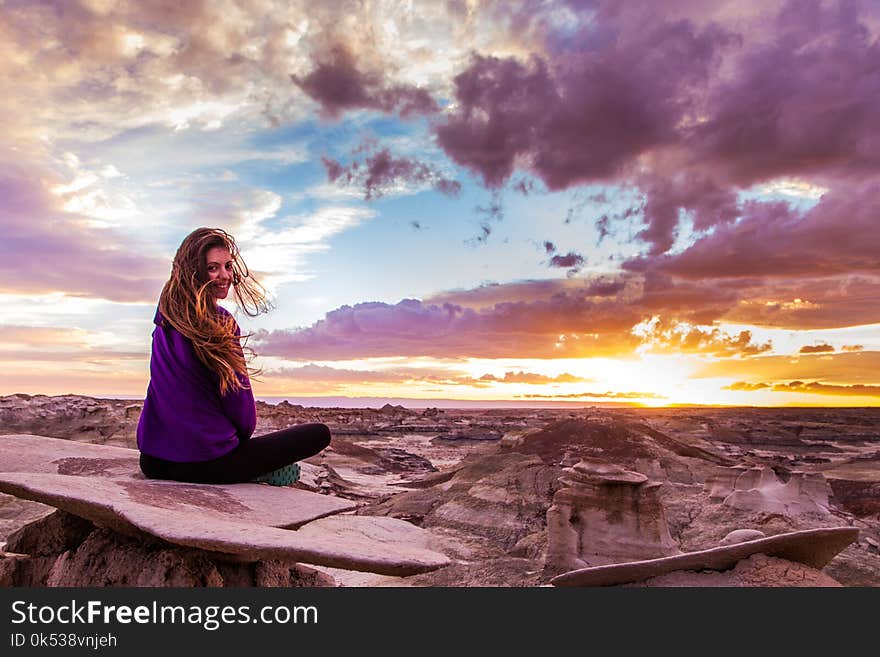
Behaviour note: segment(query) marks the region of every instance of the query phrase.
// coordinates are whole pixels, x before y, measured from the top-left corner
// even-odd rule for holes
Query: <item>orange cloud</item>
[[[685,324],[665,322],[658,320],[648,325],[642,334],[652,351],[664,353],[700,353],[723,358],[753,356],[768,352],[772,347],[771,341],[761,344],[752,343],[752,331],[744,330],[735,335],[731,335],[717,328],[704,328]]]
[[[525,371],[507,371],[502,378],[487,373],[477,379],[455,370],[447,370],[430,367],[397,367],[380,370],[358,370],[311,364],[298,367],[287,367],[267,369],[263,371],[264,376],[270,378],[276,384],[282,381],[301,383],[321,384],[326,389],[338,390],[349,384],[390,384],[423,383],[464,386],[486,389],[498,384],[525,384],[540,385],[552,383],[582,383],[590,380],[565,373],[553,377]]]
[[[479,380],[503,383],[517,383],[536,384],[559,383],[572,383],[587,382],[588,380],[568,373],[564,373],[554,377],[523,371],[517,372],[506,372],[501,379],[490,374],[483,375]]]
[[[25,344],[30,347],[37,346],[51,346],[66,345],[85,346],[84,338],[87,332],[77,329],[49,327],[22,326],[18,325],[0,325],[0,344]]]
[[[26,390],[31,394],[59,395],[66,394],[92,395],[96,397],[126,395],[136,399],[142,399],[148,383],[141,367],[131,371],[122,371],[117,367],[111,370],[91,371],[61,370],[57,364],[48,367],[44,370],[39,370],[29,367],[23,371],[10,371],[7,367],[5,376],[0,381],[0,394],[16,394]]]
[[[101,363],[136,360],[146,360],[149,356],[148,350],[117,350],[92,346],[88,340],[89,332],[81,329],[70,328],[16,326],[0,326],[0,362],[65,362],[69,364],[88,363]]]
[[[771,387],[770,384],[764,383],[751,383],[743,381],[740,381],[724,387],[724,389],[736,391],[752,391],[763,390]]]
[[[749,391],[770,389],[775,392],[819,394],[823,395],[844,396],[857,396],[880,397],[880,385],[864,385],[860,384],[846,385],[826,384],[818,382],[806,382],[798,380],[787,383],[778,383],[774,384],[762,383],[737,382],[725,388],[731,390]]]
[[[799,353],[804,354],[825,353],[834,352],[835,350],[833,346],[828,344],[820,344],[816,345],[806,345],[800,348]]]
[[[760,356],[743,360],[735,359],[707,363],[693,373],[694,378],[709,378],[736,377],[743,380],[775,381],[808,380],[818,380],[870,384],[880,383],[880,351],[858,351],[845,353],[800,355],[796,359],[789,356]]]

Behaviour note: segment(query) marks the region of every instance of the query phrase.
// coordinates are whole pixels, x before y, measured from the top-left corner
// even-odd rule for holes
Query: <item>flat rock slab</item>
[[[843,549],[858,538],[859,529],[848,527],[835,528],[806,530],[782,534],[760,539],[657,559],[601,566],[576,570],[554,577],[550,583],[555,586],[605,586],[636,582],[676,571],[726,570],[735,566],[738,562],[755,554],[763,554],[807,565],[820,570]]]
[[[0,435],[0,471],[5,472],[49,473],[87,476],[92,477],[115,477],[136,476],[143,478],[139,469],[139,452],[134,449],[85,443],[69,440],[33,435]]]
[[[139,470],[139,451],[131,449],[90,444],[31,435],[0,436],[0,479],[14,485],[15,480],[6,476],[14,473],[63,475],[63,488],[56,489],[55,501],[43,500],[45,487],[38,478],[32,480],[37,487],[31,494],[24,488],[15,495],[75,512],[60,503],[75,504],[75,500],[62,501],[72,496],[81,500],[113,499],[123,514],[127,500],[164,509],[196,512],[210,518],[231,520],[273,527],[295,528],[316,519],[356,508],[356,503],[339,498],[286,487],[275,487],[259,484],[205,485],[146,479]],[[12,492],[7,490],[0,485],[0,492]]]
[[[246,561],[281,559],[345,569],[400,576],[430,571],[450,563],[446,556],[426,548],[426,531],[404,521],[388,518],[343,516],[333,520],[329,517],[357,508],[356,502],[288,487],[277,487],[260,484],[207,485],[146,479],[139,470],[137,450],[29,435],[0,435],[0,492],[53,506],[124,534],[146,534],[174,544],[230,554]]]
[[[146,481],[116,480],[56,474],[0,473],[0,491],[47,504],[124,534],[144,533],[174,544],[234,555],[245,561],[277,559],[390,575],[410,575],[433,570],[449,564],[448,557],[423,547],[424,540],[414,542],[414,536],[424,530],[397,519],[348,516],[333,518],[334,522],[324,525],[320,519],[298,531],[257,524],[237,518],[234,505],[241,502],[224,495],[231,488],[262,488],[258,485],[219,486]],[[262,487],[270,490],[276,502],[305,496],[307,501],[316,503],[336,499],[303,491]],[[240,514],[247,518],[247,508],[241,503]],[[225,508],[219,513],[215,505]]]

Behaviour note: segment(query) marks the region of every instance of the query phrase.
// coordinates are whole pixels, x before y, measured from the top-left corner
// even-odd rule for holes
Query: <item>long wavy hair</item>
[[[232,236],[220,228],[198,228],[188,235],[180,245],[173,260],[171,276],[163,288],[159,300],[159,311],[169,324],[192,342],[196,355],[205,366],[219,377],[221,395],[244,387],[242,378],[257,375],[259,371],[248,367],[245,351],[253,358],[253,351],[245,345],[251,334],[236,336],[234,318],[218,311],[214,297],[211,292],[212,284],[207,271],[207,252],[214,247],[229,249],[233,262],[233,292],[238,306],[248,315],[253,317],[270,309],[265,289],[250,273]]]

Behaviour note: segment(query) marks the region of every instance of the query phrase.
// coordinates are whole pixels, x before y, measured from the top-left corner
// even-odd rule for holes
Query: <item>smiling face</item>
[[[206,269],[208,280],[212,282],[211,293],[217,300],[226,298],[233,282],[234,274],[233,266],[234,261],[229,250],[223,247],[212,247],[206,253]]]

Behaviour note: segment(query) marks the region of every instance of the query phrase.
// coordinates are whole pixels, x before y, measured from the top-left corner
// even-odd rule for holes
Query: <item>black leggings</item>
[[[186,482],[217,484],[247,483],[259,476],[317,454],[330,444],[331,436],[329,428],[322,423],[310,423],[295,426],[241,442],[233,451],[213,460],[196,462],[174,462],[140,453],[140,467],[145,476],[152,479],[167,479]]]

